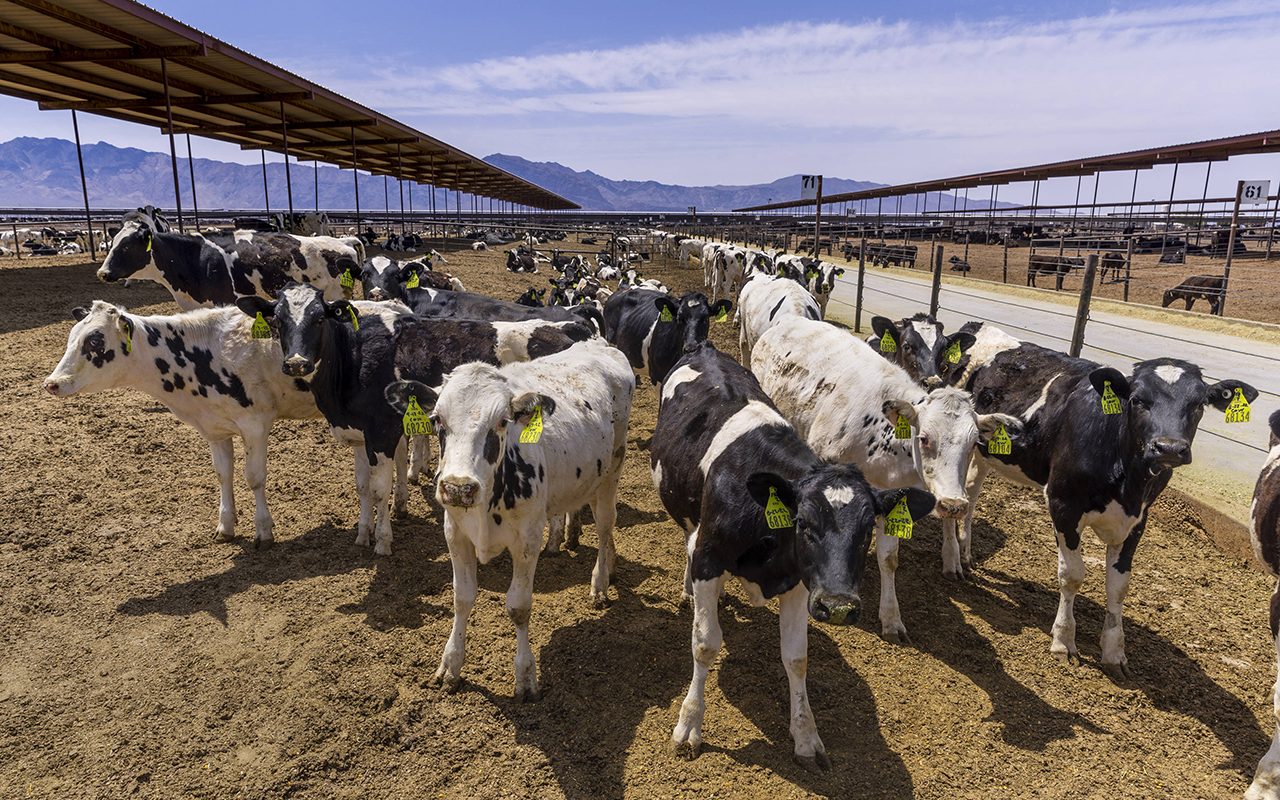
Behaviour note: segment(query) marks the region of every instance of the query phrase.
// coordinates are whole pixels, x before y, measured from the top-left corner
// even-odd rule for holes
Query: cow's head
[[[948,335],[942,334],[942,325],[928,314],[918,314],[913,317],[896,323],[884,317],[873,317],[872,326],[877,338],[870,343],[878,352],[907,371],[913,380],[928,388],[934,388],[948,383],[951,371],[959,363],[959,357],[976,342],[973,334],[958,332]],[[894,339],[894,349],[886,349],[883,345],[886,333]],[[957,355],[957,361],[952,361],[952,355]]]
[[[108,283],[127,278],[155,262],[153,247],[155,234],[152,228],[135,218],[128,218],[112,241],[110,249],[97,273],[99,279]]]
[[[92,392],[116,386],[121,374],[137,360],[131,358],[136,328],[134,321],[127,316],[123,309],[98,299],[90,309],[75,308],[72,313],[77,322],[70,333],[66,350],[62,359],[43,383],[44,389],[53,396],[64,397],[81,392]]]
[[[1117,370],[1109,367],[1097,368],[1088,377],[1097,395],[1104,395],[1108,384],[1121,404],[1130,455],[1141,459],[1143,465],[1153,474],[1193,462],[1191,447],[1206,404],[1225,412],[1238,388],[1250,404],[1259,394],[1255,388],[1239,380],[1226,380],[1210,384],[1205,382],[1199,368],[1192,363],[1170,358],[1163,358],[1136,363],[1132,376],[1127,378]]]
[[[818,294],[828,295],[833,291],[837,279],[843,276],[844,269],[828,262],[820,262],[816,270],[816,278],[818,278],[816,289]]]
[[[718,300],[715,304],[710,304],[705,295],[699,292],[689,292],[677,300],[666,294],[655,298],[654,303],[659,313],[658,326],[675,325],[674,338],[681,343],[683,352],[689,353],[708,337],[711,319],[722,311],[732,311],[733,303],[727,299]],[[663,315],[669,316],[670,321],[663,321]]]
[[[808,612],[816,621],[840,625],[854,624],[859,620],[861,611],[860,584],[869,545],[874,537],[877,518],[886,516],[905,496],[907,508],[913,520],[926,516],[934,506],[934,497],[916,488],[881,491],[871,487],[857,468],[850,465],[824,464],[794,482],[769,472],[755,472],[747,479],[747,491],[767,516],[771,502],[780,502],[789,514],[794,536],[794,556],[802,580],[809,591]],[[767,552],[771,543],[766,541],[760,545]]]
[[[278,336],[283,353],[282,372],[294,377],[306,377],[317,368],[331,332],[327,323],[350,324],[356,312],[354,306],[345,299],[327,303],[318,289],[310,284],[290,282],[282,288],[274,302],[257,296],[240,297],[235,305],[252,318],[261,313],[271,326],[274,335]]]
[[[925,488],[937,498],[935,513],[942,518],[962,518],[967,511],[968,501],[965,486],[969,463],[975,447],[985,446],[1003,424],[1010,439],[1016,438],[1023,428],[1019,419],[1005,414],[977,414],[970,393],[954,388],[940,388],[914,400],[896,399],[885,401],[882,410],[891,424],[896,424],[900,416],[905,417],[913,429],[910,445],[916,471]]]
[[[376,301],[383,301],[402,298],[402,285],[414,271],[409,267],[408,275],[404,275],[404,267],[394,259],[380,255],[366,259],[359,273],[365,299]]]

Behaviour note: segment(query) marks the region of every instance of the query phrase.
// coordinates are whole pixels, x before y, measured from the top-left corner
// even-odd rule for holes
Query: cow
[[[519,273],[538,273],[537,263],[534,256],[525,254],[518,254],[513,250],[509,250],[507,253],[506,267],[508,271]]]
[[[589,591],[592,602],[601,605],[606,599],[615,557],[613,541],[618,486],[627,449],[627,432],[635,386],[625,356],[598,339],[532,361],[498,367],[483,362],[454,367],[438,393],[415,381],[396,382],[386,388],[386,397],[398,414],[403,414],[412,396],[429,414],[442,442],[436,497],[444,509],[444,530],[454,571],[454,625],[432,682],[454,692],[459,687],[464,659],[467,619],[477,597],[476,562],[486,563],[506,550],[512,555],[512,579],[505,608],[516,629],[515,700],[534,701],[540,698],[536,663],[528,640],[533,584],[543,529],[549,517],[563,515],[591,500],[600,545]]]
[[[485,241],[481,241],[477,240],[471,244],[471,249],[474,251],[487,251],[488,247]]]
[[[987,442],[1003,426],[1009,436],[1018,436],[1018,420],[1004,414],[978,414],[968,393],[948,387],[925,391],[901,368],[878,356],[868,345],[847,332],[821,322],[792,317],[771,329],[758,340],[750,365],[762,387],[782,414],[817,455],[830,461],[856,463],[872,486],[886,490],[913,486],[927,490],[938,499],[933,512],[943,520],[942,557],[944,578],[963,580],[955,524],[968,507],[964,481],[974,447]],[[895,579],[899,539],[878,529],[876,547],[881,579],[880,618],[883,638],[892,643],[909,643],[897,600]]]
[[[1270,435],[1268,455],[1258,478],[1252,500],[1250,515],[1251,538],[1255,556],[1273,578],[1280,576],[1280,410],[1269,416]],[[1273,714],[1276,720],[1276,727],[1271,746],[1258,765],[1254,779],[1245,796],[1247,800],[1280,800],[1280,676],[1273,695]],[[1269,625],[1280,663],[1280,583],[1277,583],[1270,602]]]
[[[818,303],[823,318],[825,318],[825,310],[837,279],[843,276],[845,270],[834,263],[819,261],[811,266],[806,266],[803,272],[804,286]]]
[[[417,286],[455,291],[464,291],[464,287],[458,279],[447,273],[434,271],[428,260],[418,259],[401,262],[384,255],[376,255],[366,260],[360,269],[359,276],[365,298],[375,300],[404,299],[404,289],[416,279]]]
[[[1114,274],[1113,282],[1121,282],[1120,272],[1126,267],[1127,259],[1125,255],[1117,252],[1107,252],[1102,254],[1099,264],[1099,281],[1105,283],[1109,272]]]
[[[521,305],[538,308],[544,307],[544,298],[547,290],[530,287],[513,302]]]
[[[238,297],[257,296],[272,299],[287,282],[304,280],[319,288],[328,300],[343,298],[342,273],[359,270],[356,250],[333,238],[239,231],[206,235],[156,232],[136,219],[129,219],[113,239],[109,251],[97,273],[99,279],[108,283],[127,278],[153,280],[168,289],[181,309],[233,304]]]
[[[693,599],[693,676],[669,744],[672,754],[696,758],[701,750],[706,678],[723,641],[716,610],[724,583],[732,576],[740,581],[755,606],[778,597],[782,661],[788,678],[794,759],[813,773],[832,766],[815,726],[806,690],[807,617],[833,625],[854,625],[862,613],[859,589],[868,543],[878,520],[903,501],[912,520],[929,513],[934,498],[916,489],[883,492],[872,488],[855,465],[823,462],[778,411],[753,375],[707,341],[694,346],[675,366],[665,387],[650,450],[650,466],[654,485],[667,512],[685,533],[688,553],[682,597]]]
[[[791,316],[800,316],[815,320],[822,319],[821,310],[817,302],[807,290],[789,278],[758,274],[745,283],[740,293],[736,316],[740,326],[739,333],[741,364],[750,365],[752,350],[756,341],[772,326]]]
[[[1136,363],[1129,377],[1115,369],[1018,340],[986,323],[968,322],[960,330],[973,334],[976,340],[953,371],[950,382],[971,392],[979,413],[1004,413],[1021,419],[1023,433],[1007,446],[1007,455],[978,449],[968,479],[969,507],[964,522],[961,559],[967,563],[973,513],[983,481],[989,472],[1043,490],[1056,535],[1059,557],[1060,604],[1052,630],[1051,653],[1065,663],[1080,663],[1075,640],[1074,599],[1085,579],[1081,532],[1088,525],[1106,546],[1106,614],[1101,637],[1102,668],[1115,680],[1130,678],[1122,625],[1123,601],[1128,591],[1133,555],[1145,529],[1149,508],[1169,482],[1174,468],[1192,462],[1191,445],[1206,404],[1224,412],[1238,392],[1251,403],[1258,390],[1236,379],[1207,384],[1196,365],[1169,357]]]
[[[895,322],[884,317],[874,316],[871,321],[874,335],[866,340],[869,346],[890,361],[905,369],[914,380],[927,388],[934,388],[944,384],[949,373],[958,363],[963,351],[973,344],[974,339],[971,334],[961,332],[945,335],[941,324],[928,313],[920,312],[915,315]]]
[[[726,246],[720,246],[711,257],[710,287],[712,294],[711,300],[715,303],[722,291],[725,298],[735,299],[744,276],[747,252],[741,248]]]
[[[1222,276],[1199,275],[1188,278],[1175,287],[1164,292],[1161,307],[1168,307],[1177,300],[1185,300],[1185,310],[1190,311],[1196,299],[1205,299],[1210,305],[1212,315],[1220,315],[1222,311],[1226,279]]]
[[[1062,291],[1064,278],[1073,268],[1083,267],[1085,263],[1083,257],[1069,257],[1054,255],[1033,253],[1029,255],[1027,275],[1027,286],[1036,287],[1036,275],[1053,275],[1056,279],[1055,290]]]
[[[661,385],[670,370],[683,353],[691,350],[707,338],[712,318],[732,310],[733,303],[725,298],[711,304],[701,292],[691,292],[677,298],[666,293],[645,289],[633,289],[611,295],[604,307],[604,337],[625,354],[636,375],[647,377],[661,397]]]
[[[392,532],[387,506],[391,485],[391,466],[403,434],[402,415],[395,414],[382,393],[396,379],[418,380],[436,388],[441,385],[445,373],[463,363],[480,360],[494,365],[532,358],[566,349],[576,340],[553,323],[542,321],[515,323],[426,319],[412,315],[362,315],[346,300],[327,302],[315,286],[290,282],[273,303],[257,296],[241,298],[236,304],[247,316],[271,318],[280,338],[282,358],[279,368],[288,376],[306,380],[336,440],[356,449],[356,477],[362,505],[355,544],[367,547],[373,534],[376,555],[391,554]]]
[[[702,261],[704,249],[709,244],[703,240],[695,239],[685,239],[678,244],[677,249],[677,254],[681,268],[687,268],[689,256],[698,255]]]
[[[963,274],[967,274],[972,268],[968,262],[953,254],[948,260],[951,265],[949,270],[960,272]]]
[[[604,328],[604,316],[592,305],[579,305],[569,308],[552,305],[544,308],[532,307],[475,293],[424,288],[402,290],[402,298],[415,314],[431,318],[474,319],[513,322],[539,319],[559,323],[578,322],[587,333],[583,338],[600,334]]]

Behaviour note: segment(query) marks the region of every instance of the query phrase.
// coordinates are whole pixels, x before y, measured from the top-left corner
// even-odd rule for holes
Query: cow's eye
[[[932,449],[932,442],[930,438],[927,434],[921,433],[917,438],[922,449],[927,450]]]
[[[96,351],[102,351],[105,346],[105,340],[104,335],[100,332],[95,332],[88,337],[86,341],[86,346],[90,349]]]
[[[1131,397],[1129,401],[1130,406],[1136,409],[1141,410],[1148,408],[1148,403],[1140,398],[1136,397]]]
[[[499,420],[497,424],[497,430],[504,430],[508,427],[509,419],[504,417]]]

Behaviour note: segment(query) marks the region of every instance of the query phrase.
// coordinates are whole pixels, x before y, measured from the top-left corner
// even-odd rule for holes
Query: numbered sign
[[[814,175],[802,175],[802,181],[801,200],[816,200],[822,176]]]
[[[696,215],[696,206],[687,206],[687,213],[692,216]]]
[[[1241,191],[1240,201],[1241,205],[1254,205],[1265,204],[1269,195],[1269,180],[1261,181],[1248,181],[1244,182]]]

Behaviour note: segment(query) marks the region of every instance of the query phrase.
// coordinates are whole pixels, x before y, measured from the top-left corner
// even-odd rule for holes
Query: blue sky
[[[1280,71],[1268,67],[1280,49],[1280,2],[1137,3],[901,2],[891,4],[739,2],[559,3],[495,2],[423,4],[383,0],[355,4],[316,0],[306,4],[153,0],[160,11],[480,156],[500,152],[591,170],[611,178],[687,184],[756,183],[799,172],[896,183],[1280,128],[1273,100],[1280,95]],[[19,135],[71,137],[68,113],[36,111],[30,102],[0,97],[0,140]],[[81,118],[82,139],[167,151],[159,131],[87,115]],[[1214,168],[1211,193],[1229,192],[1237,177],[1280,179],[1280,158],[1247,157]],[[196,156],[251,162],[258,156],[214,142],[195,140]],[[1138,198],[1168,196],[1168,171],[1140,174]],[[1178,195],[1200,194],[1204,165],[1181,170]],[[1127,200],[1133,178],[1103,176],[1101,197],[1113,189]],[[1054,181],[1044,199],[1072,199],[1075,180]]]

